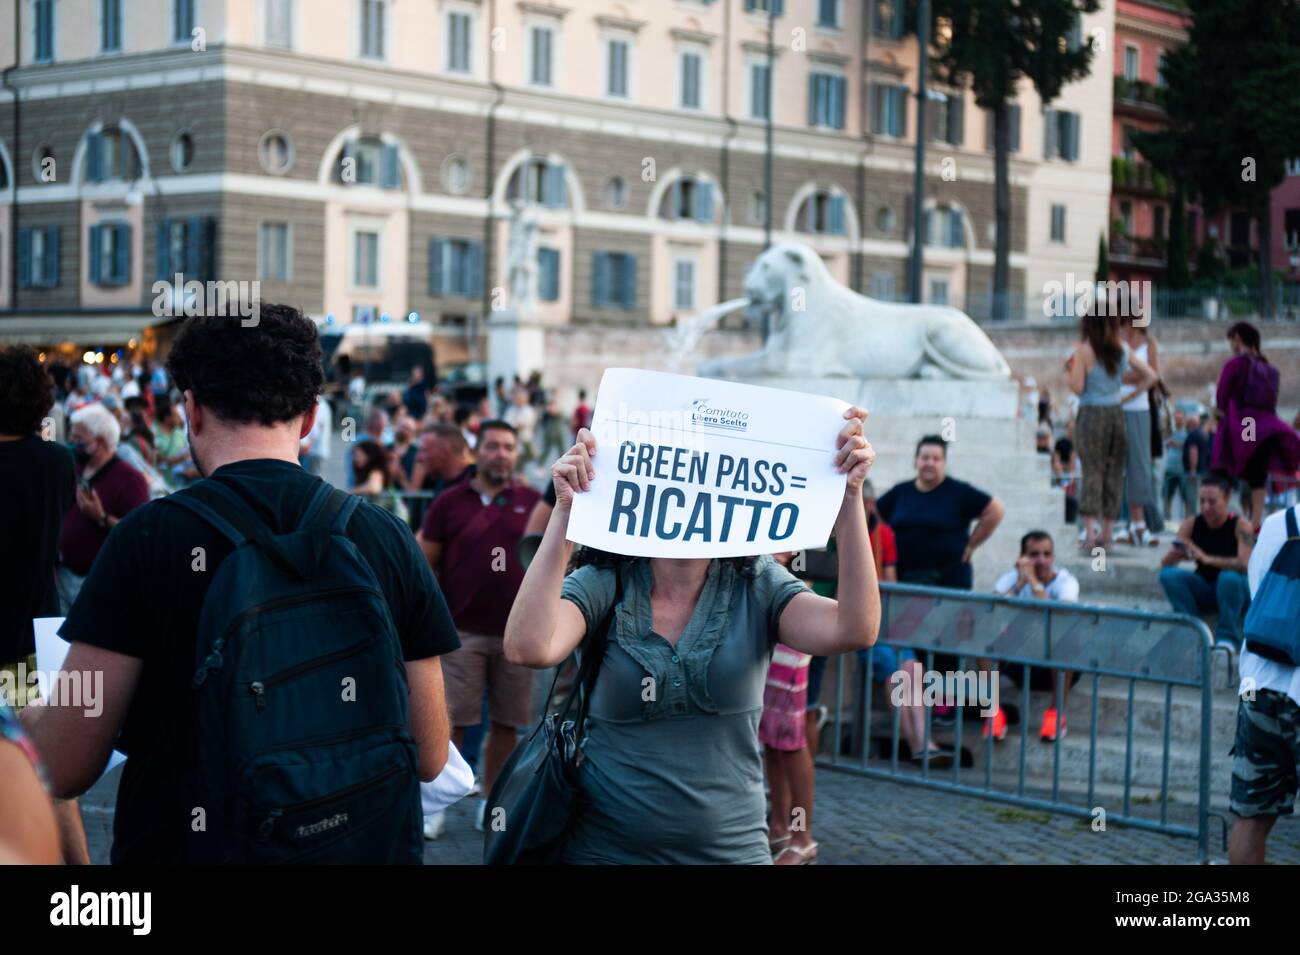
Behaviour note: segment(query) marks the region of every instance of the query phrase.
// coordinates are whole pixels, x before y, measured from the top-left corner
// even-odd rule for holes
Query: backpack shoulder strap
[[[1296,512],[1297,508],[1293,506],[1288,508],[1286,512],[1286,519],[1287,539],[1288,541],[1300,538],[1300,527],[1297,526]]]
[[[165,503],[179,505],[193,513],[228,539],[236,548],[249,540],[259,541],[266,536],[266,529],[251,511],[235,493],[218,482],[208,479],[189,486],[159,500]]]

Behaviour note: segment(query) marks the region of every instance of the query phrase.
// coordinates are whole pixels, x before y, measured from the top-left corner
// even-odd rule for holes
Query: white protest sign
[[[569,540],[622,555],[678,558],[747,556],[825,547],[838,514],[847,476],[834,466],[836,436],[845,424],[846,402],[831,398],[732,382],[624,368],[607,368],[600,383],[591,427],[598,446],[591,489],[576,495],[568,523]]]

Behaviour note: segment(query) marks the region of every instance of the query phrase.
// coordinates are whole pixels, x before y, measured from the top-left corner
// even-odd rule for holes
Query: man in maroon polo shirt
[[[485,797],[517,740],[517,727],[529,723],[533,670],[507,662],[503,650],[504,627],[524,573],[516,552],[531,510],[540,498],[538,491],[514,479],[520,449],[515,429],[505,421],[493,420],[481,424],[477,448],[477,469],[471,477],[442,491],[426,513],[418,539],[446,597],[462,646],[442,659],[455,743],[461,747],[466,727],[479,724],[484,689],[488,690],[491,732],[486,745],[482,790]],[[482,828],[486,799],[480,802],[477,826]]]
[[[150,500],[146,478],[117,455],[120,427],[114,416],[101,404],[90,404],[72,414],[70,436],[78,468],[75,504],[65,513],[59,542],[60,562],[56,577],[63,613],[67,613],[109,532],[126,514]]]

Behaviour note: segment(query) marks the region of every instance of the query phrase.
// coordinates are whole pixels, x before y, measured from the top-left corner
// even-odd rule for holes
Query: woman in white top
[[[1148,507],[1156,508],[1157,502],[1154,486],[1150,412],[1148,393],[1151,386],[1126,385],[1120,399],[1126,426],[1127,448],[1124,488],[1127,500],[1131,542],[1136,546],[1157,546],[1157,541],[1148,531],[1146,521]],[[1147,365],[1159,376],[1157,343],[1145,328],[1125,319],[1125,340],[1133,356]]]

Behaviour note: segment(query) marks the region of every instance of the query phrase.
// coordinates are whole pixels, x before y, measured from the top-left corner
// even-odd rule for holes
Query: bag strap
[[[1296,511],[1296,507],[1287,507],[1286,516],[1287,540],[1294,540],[1300,537],[1300,527],[1297,526]]]
[[[560,716],[561,724],[567,718],[576,697],[581,699],[576,723],[581,728],[585,723],[599,670],[608,646],[608,635],[623,595],[622,575],[617,565],[614,569],[615,579],[615,595],[610,607],[598,626],[591,633],[586,649],[580,655],[579,671],[575,680],[575,692],[571,694]],[[551,702],[549,694],[546,706],[548,710]],[[554,681],[550,693],[554,693]]]

